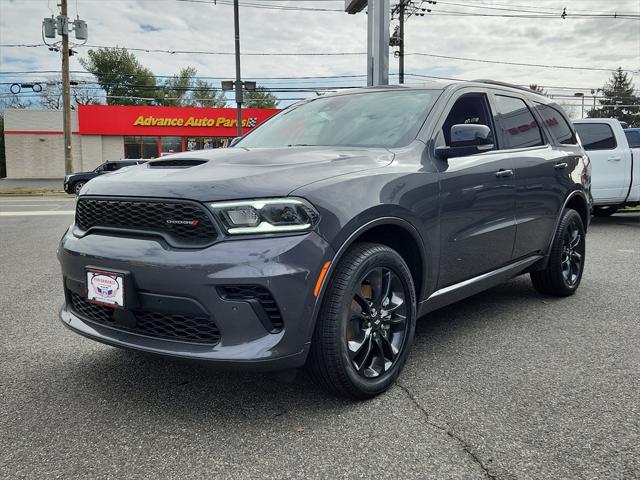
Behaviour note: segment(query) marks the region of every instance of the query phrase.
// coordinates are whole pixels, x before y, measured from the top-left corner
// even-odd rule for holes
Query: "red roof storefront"
[[[125,158],[149,158],[172,152],[200,149],[215,148],[221,145],[226,139],[235,137],[237,133],[236,110],[231,108],[162,107],[136,106],[82,105],[78,107],[78,134],[83,135],[99,135],[124,136]],[[243,110],[243,127],[247,132],[277,113],[279,109],[258,109],[248,108]]]

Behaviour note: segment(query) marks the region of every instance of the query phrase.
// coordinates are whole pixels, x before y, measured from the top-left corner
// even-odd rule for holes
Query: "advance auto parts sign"
[[[237,133],[236,110],[229,108],[158,107],[134,106],[80,105],[78,111],[79,133],[83,135],[147,135],[170,136],[209,136],[234,137]],[[243,109],[243,127],[249,130],[260,124],[278,112],[278,109],[249,109]]]

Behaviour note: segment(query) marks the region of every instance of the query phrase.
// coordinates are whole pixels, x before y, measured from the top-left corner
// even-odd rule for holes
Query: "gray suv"
[[[115,346],[245,368],[282,369],[306,365],[317,381],[339,395],[365,399],[385,391],[394,381],[408,358],[417,317],[527,272],[537,290],[545,295],[568,296],[579,287],[585,261],[585,235],[590,217],[590,165],[570,122],[559,106],[535,92],[491,81],[443,84],[433,83],[417,88],[396,87],[355,89],[312,99],[287,108],[229,148],[181,153],[99,177],[84,186],[78,199],[75,220],[61,240],[58,255],[62,268],[65,302],[59,314],[64,325],[83,336]]]

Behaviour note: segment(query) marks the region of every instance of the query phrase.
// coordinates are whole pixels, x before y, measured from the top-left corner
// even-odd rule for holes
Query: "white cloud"
[[[558,65],[640,69],[640,24],[635,20],[605,19],[530,19],[437,16],[428,14],[424,17],[413,17],[407,23],[407,51],[483,59]],[[79,15],[89,24],[89,45],[111,45],[176,50],[201,50],[234,52],[232,6],[181,2],[174,0],[78,0]],[[241,51],[246,52],[338,52],[366,50],[366,14],[348,15],[344,13],[271,10],[241,7]],[[406,60],[406,70],[411,73],[467,78],[490,78],[514,83],[593,88],[601,87],[610,75],[606,72],[535,68],[432,58],[409,55]],[[244,56],[242,60],[243,77],[317,76],[366,73],[366,58],[362,56],[327,57],[317,56]],[[0,44],[41,43],[41,20],[50,14],[46,0],[0,1]],[[182,67],[194,65],[200,75],[232,78],[234,74],[234,56],[176,55],[135,52],[141,62],[158,74],[174,74]],[[59,69],[59,57],[45,48],[4,48],[0,50],[0,71]],[[620,0],[605,2],[568,0],[561,6],[593,11],[623,10],[640,12],[638,0]],[[311,8],[342,8],[343,1],[268,2],[263,0],[252,0],[256,3],[299,5]],[[561,7],[557,0],[519,0],[516,4],[551,9],[560,13]],[[462,10],[462,7],[437,4],[432,12]],[[506,0],[481,0],[483,5],[508,6]],[[72,69],[81,69],[77,57],[72,57]],[[397,72],[397,61],[391,57],[391,72]],[[70,0],[70,13],[75,16],[75,2]],[[473,10],[479,12],[499,13],[499,11]],[[87,50],[79,48],[79,57]],[[469,4],[478,0],[459,1]]]

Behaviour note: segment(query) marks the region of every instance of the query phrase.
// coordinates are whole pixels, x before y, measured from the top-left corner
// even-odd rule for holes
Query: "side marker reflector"
[[[322,268],[322,269],[318,277],[314,291],[314,296],[317,297],[319,293],[326,275],[331,263],[330,261],[326,261]]]

